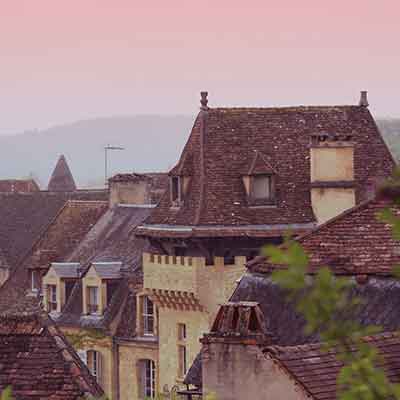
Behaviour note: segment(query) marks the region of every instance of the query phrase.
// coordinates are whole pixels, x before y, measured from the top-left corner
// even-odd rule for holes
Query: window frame
[[[187,339],[187,325],[184,323],[177,323],[177,349],[178,369],[177,374],[179,379],[183,379],[186,375],[188,370],[188,362]]]
[[[155,305],[153,301],[148,297],[150,296],[143,296],[142,301],[142,326],[143,336],[155,336]],[[149,309],[149,303],[151,303],[152,312],[150,314]],[[152,327],[151,331],[149,328],[150,324],[152,326]],[[152,321],[152,323],[149,323],[149,321]]]
[[[58,306],[57,297],[57,285],[55,284],[48,284],[46,285],[47,295],[47,306],[48,312],[52,312],[57,311]]]
[[[139,361],[140,371],[139,370],[140,383],[140,398],[147,398],[154,399],[156,395],[156,366],[155,362],[151,359],[143,359]]]
[[[178,207],[181,205],[183,197],[182,196],[182,178],[179,176],[171,176],[170,180],[171,196],[170,195],[172,206],[174,207]],[[177,182],[177,186],[175,191],[175,186],[174,184],[175,180]]]
[[[86,350],[86,364],[93,377],[95,377],[97,383],[101,384],[102,364],[102,356],[101,352],[100,352],[96,350]]]
[[[86,286],[87,296],[87,301],[86,299],[87,307],[87,314],[92,315],[98,315],[99,313],[99,306],[100,308],[99,299],[99,287],[97,286]],[[94,290],[96,294],[95,298],[97,303],[93,304],[91,302],[91,292]]]
[[[250,185],[248,198],[249,202],[249,205],[254,206],[270,205],[274,205],[276,201],[276,192],[275,188],[276,184],[276,179],[274,174],[263,173],[261,174],[255,174],[250,176]],[[268,187],[269,195],[262,197],[256,197],[254,193],[255,187],[255,180],[261,178],[268,179]]]

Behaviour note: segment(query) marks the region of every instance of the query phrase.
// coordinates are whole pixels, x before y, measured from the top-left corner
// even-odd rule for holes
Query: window
[[[99,384],[101,380],[101,353],[97,352],[99,351],[89,350],[86,357],[87,361],[87,365],[91,373],[96,379],[96,380]]]
[[[178,340],[182,341],[186,340],[186,324],[183,324],[179,323],[178,326]]]
[[[187,371],[187,354],[186,339],[187,337],[186,324],[180,323],[178,325],[178,375],[181,379],[182,378],[186,375]]]
[[[148,359],[140,361],[140,365],[141,391],[140,389],[141,394],[141,398],[151,398],[151,399],[155,398],[156,389],[155,384],[155,375],[156,373],[155,368],[155,364],[153,360]]]
[[[256,175],[252,177],[252,184],[251,195],[254,200],[258,200],[269,199],[271,198],[271,177],[267,175]]]
[[[77,353],[80,358],[85,365],[87,365],[88,368],[91,373],[96,379],[96,380],[99,384],[101,383],[102,361],[102,357],[100,352],[92,350],[78,350]]]
[[[98,313],[98,287],[94,287],[88,286],[87,289],[87,308],[88,314],[94,314]]]
[[[143,298],[143,334],[145,335],[154,335],[154,305],[152,301],[147,296]]]
[[[179,377],[185,377],[185,376],[187,372],[187,361],[186,346],[184,345],[178,345],[179,368]]]
[[[48,312],[57,311],[57,289],[56,285],[47,285],[47,308]]]
[[[181,186],[180,177],[172,177],[171,180],[171,200],[174,206],[175,205],[179,205],[179,204],[181,201]]]
[[[34,293],[35,292],[38,290],[37,281],[37,272],[33,270],[31,270],[31,289]]]

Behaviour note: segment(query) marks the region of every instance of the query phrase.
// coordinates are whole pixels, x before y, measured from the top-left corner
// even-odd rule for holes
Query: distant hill
[[[36,178],[42,189],[46,188],[51,173],[60,154],[64,154],[76,181],[79,187],[98,187],[104,184],[104,146],[109,144],[115,146],[122,146],[126,150],[109,152],[109,175],[118,172],[126,172],[165,171],[172,167],[177,160],[190,132],[195,117],[187,116],[142,116],[112,117],[81,121],[40,131],[32,131],[10,136],[0,136],[0,178],[23,178],[31,175]]]
[[[11,136],[0,136],[0,178],[23,178],[31,175],[36,178],[42,188],[46,188],[49,177],[60,154],[65,155],[79,187],[101,187],[104,182],[104,146],[108,144],[116,146],[123,146],[126,150],[110,152],[109,163],[109,175],[119,172],[128,172],[165,171],[171,168],[177,161],[190,132],[195,117],[189,116],[164,116],[150,115],[148,116],[134,116],[101,118],[77,122],[65,125],[53,127],[47,130],[26,132]],[[400,119],[391,119],[387,118],[378,120],[378,124],[385,138],[396,158],[400,160]]]
[[[399,161],[400,159],[400,118],[394,119],[387,118],[385,119],[380,119],[376,121],[384,137],[386,142],[391,150],[396,160]]]

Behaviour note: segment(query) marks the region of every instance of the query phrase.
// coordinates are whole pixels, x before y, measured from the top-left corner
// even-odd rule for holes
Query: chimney
[[[124,174],[118,174],[108,180],[110,192],[109,203],[110,209],[119,204],[132,205],[151,205],[151,191],[152,179],[150,175],[135,173],[126,173]]]
[[[201,102],[201,108],[199,109],[206,111],[208,110],[208,105],[207,107],[208,102],[207,95],[208,97],[208,92],[206,91],[202,91],[201,94],[201,99],[200,104]]]
[[[265,318],[259,304],[255,302],[230,302],[221,306],[209,334],[205,334],[201,340],[203,346],[201,351],[203,395],[214,393],[219,400],[243,399],[248,398],[249,387],[259,388],[264,381],[267,361],[263,354],[263,349],[266,345],[271,344],[270,337],[266,332]]]
[[[369,106],[368,99],[368,92],[366,91],[361,91],[360,101],[359,102],[359,106],[363,107],[367,107]]]

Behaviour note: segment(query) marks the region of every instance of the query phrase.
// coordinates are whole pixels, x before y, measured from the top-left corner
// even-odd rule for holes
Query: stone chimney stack
[[[200,102],[201,104],[201,108],[199,109],[206,111],[208,110],[208,100],[207,95],[208,97],[208,93],[207,91],[203,91],[199,94],[201,94],[201,98]]]
[[[214,393],[219,400],[245,399],[249,398],[246,392],[249,387],[260,387],[265,378],[264,373],[264,365],[268,362],[264,356],[262,349],[270,343],[270,336],[266,332],[265,319],[262,311],[257,302],[230,302],[221,306],[209,334],[205,334],[201,340],[202,346],[202,371],[203,395]]]
[[[360,99],[359,104],[359,106],[363,107],[367,107],[369,106],[368,99],[368,92],[366,91],[361,91]]]

